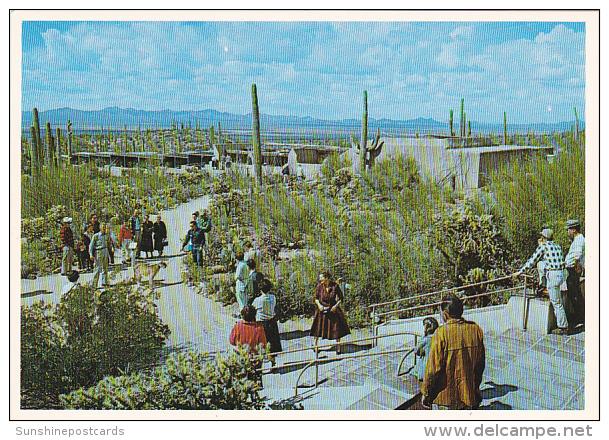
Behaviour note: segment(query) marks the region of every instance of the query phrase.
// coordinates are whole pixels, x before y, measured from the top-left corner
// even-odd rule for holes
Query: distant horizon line
[[[101,112],[107,110],[118,110],[139,112],[156,113],[170,112],[177,113],[188,113],[215,112],[215,113],[245,117],[252,115],[252,112],[244,113],[235,113],[208,108],[201,110],[174,110],[170,109],[156,110],[148,110],[129,107],[108,106],[97,110],[87,109],[81,109],[66,106],[45,110],[37,110],[41,113],[63,110],[69,110],[83,112]],[[349,117],[341,119],[325,119],[324,117],[308,116],[299,116],[287,114],[275,114],[260,112],[261,115],[276,117],[282,117],[302,119],[310,119],[331,122],[354,121],[360,121],[355,117]],[[384,117],[380,118],[369,117],[369,120],[379,121],[406,122],[420,120],[433,121],[442,124],[448,124],[448,122],[443,122],[432,117],[426,117],[421,116],[411,119],[392,119]],[[536,124],[557,125],[576,121],[567,119],[562,121],[552,122],[544,122],[540,121],[530,122],[508,123],[508,125],[529,125]],[[492,125],[502,125],[502,122],[486,122],[471,120],[472,123]],[[34,106],[31,110],[22,110],[22,113],[33,113]],[[578,118],[579,123],[585,123],[585,118]],[[454,125],[458,128],[458,123]]]

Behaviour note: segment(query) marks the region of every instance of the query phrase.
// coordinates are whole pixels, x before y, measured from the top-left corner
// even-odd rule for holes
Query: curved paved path
[[[160,213],[167,227],[169,246],[166,250],[168,257],[163,259],[169,264],[166,269],[160,271],[156,278],[155,289],[160,295],[156,301],[161,319],[170,326],[171,334],[167,341],[168,350],[174,350],[190,347],[208,351],[225,350],[228,346],[228,336],[236,320],[232,316],[233,308],[225,307],[209,298],[199,294],[182,282],[182,273],[184,266],[182,259],[184,254],[177,255],[180,251],[182,240],[185,235],[194,211],[207,208],[210,196],[204,196]],[[59,273],[30,280],[21,280],[21,305],[30,305],[37,302],[56,303],[60,301],[60,292],[66,281]],[[122,267],[113,281],[130,279],[131,273],[130,268]],[[81,283],[90,283],[93,276],[92,272],[81,274]]]

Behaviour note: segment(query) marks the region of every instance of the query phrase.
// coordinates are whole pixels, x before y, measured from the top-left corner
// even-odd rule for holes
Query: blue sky
[[[94,111],[111,106],[149,110],[216,110],[242,114],[251,112],[251,84],[256,82],[261,112],[329,119],[361,118],[363,89],[368,91],[370,117],[403,120],[423,117],[446,121],[450,110],[460,112],[460,99],[464,98],[468,120],[502,123],[505,110],[510,123],[555,122],[573,119],[573,106],[577,107],[580,118],[585,117],[585,29],[583,23],[515,22],[60,22],[25,21],[22,30],[22,105],[24,110],[36,107],[40,110],[67,107]]]

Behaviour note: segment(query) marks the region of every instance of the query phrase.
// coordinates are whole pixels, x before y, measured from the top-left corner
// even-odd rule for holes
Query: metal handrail
[[[491,280],[487,280],[482,282],[450,288],[440,290],[429,293],[403,298],[385,302],[372,304],[367,307],[370,308],[374,308],[395,303],[406,301],[414,299],[426,297],[443,293],[448,293],[457,290],[464,290],[464,289],[486,284],[493,283],[511,278],[511,276],[503,277]]]
[[[376,309],[380,307],[414,299],[451,292],[460,291],[473,287],[505,280],[511,278],[511,276],[508,276],[471,284],[433,292],[426,294],[380,303],[373,304],[369,306],[372,310],[370,315],[372,319],[373,331],[374,336],[378,333],[378,328],[383,324],[379,324],[380,317],[388,315],[392,315],[400,312],[404,312],[428,308],[441,305],[442,301],[422,305],[414,306],[378,313]],[[516,290],[522,287],[522,297],[524,298],[523,305],[523,319],[522,330],[526,332],[528,320],[529,302],[531,297],[527,295],[527,278],[532,278],[534,277],[526,274],[521,274],[524,280],[521,286],[516,286],[504,289],[497,290],[474,295],[467,296],[467,299],[491,295]]]
[[[349,359],[353,359],[372,356],[379,356],[387,354],[399,353],[404,351],[408,351],[403,357],[399,364],[398,371],[407,356],[415,350],[409,347],[398,349],[371,353],[367,353],[350,356],[341,356],[336,358],[336,360],[341,361]],[[326,361],[317,357],[319,352],[316,348],[316,358],[311,360],[303,369],[298,376],[294,387],[295,391],[294,397],[298,396],[298,388],[300,380],[305,371],[312,366],[316,366],[315,375],[315,388],[317,388],[319,384],[319,370],[318,370],[320,361]],[[400,332],[396,333],[379,336],[376,338],[385,337],[396,336],[404,334],[415,336],[415,345],[417,339],[420,335],[410,332]],[[373,339],[369,337],[361,340]],[[272,369],[277,368],[282,368],[280,367],[272,367]],[[287,366],[285,364],[281,367]],[[257,370],[261,372],[261,369]]]

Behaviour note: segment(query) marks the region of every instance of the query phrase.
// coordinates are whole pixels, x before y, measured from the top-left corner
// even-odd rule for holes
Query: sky
[[[468,121],[503,123],[503,111],[507,112],[509,123],[557,122],[572,120],[575,106],[581,119],[585,118],[585,25],[581,23],[531,22],[129,22],[24,21],[22,27],[22,108],[27,111],[36,106],[40,111],[65,107],[87,110],[115,107],[145,110],[213,110],[241,114],[251,113],[251,84],[257,84],[259,105],[261,113],[337,120],[362,117],[363,90],[368,92],[369,118],[407,120],[422,117],[446,122],[452,108],[457,122],[463,97]]]

